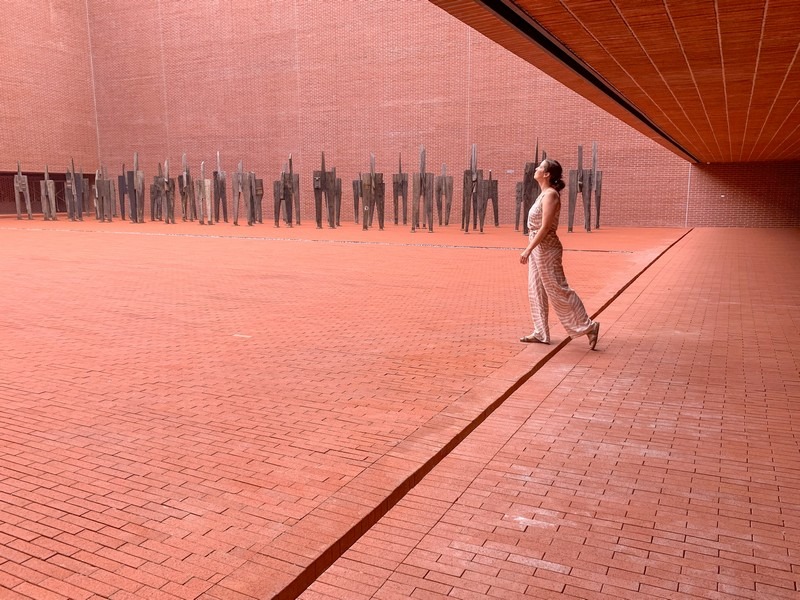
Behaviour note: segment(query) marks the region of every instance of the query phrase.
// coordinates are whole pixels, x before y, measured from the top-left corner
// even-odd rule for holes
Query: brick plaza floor
[[[613,229],[562,234],[567,278],[602,324],[597,352],[588,351],[585,337],[570,341],[554,320],[552,346],[522,345],[517,338],[531,330],[524,270],[517,258],[526,238],[508,226],[465,235],[454,226],[413,233],[402,226],[364,232],[352,222],[336,230],[258,226],[21,221],[1,217],[0,236],[0,598],[247,600],[269,598],[795,598],[800,584],[800,315],[800,231],[780,229]]]

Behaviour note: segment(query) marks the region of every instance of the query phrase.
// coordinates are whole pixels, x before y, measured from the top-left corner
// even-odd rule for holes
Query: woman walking
[[[549,303],[552,303],[558,317],[570,337],[588,335],[590,349],[595,349],[599,332],[599,323],[590,319],[580,298],[568,285],[563,269],[562,260],[563,248],[556,232],[558,226],[561,205],[560,192],[565,186],[562,177],[562,167],[556,160],[544,159],[537,168],[534,176],[542,190],[528,213],[529,243],[520,255],[520,262],[528,265],[528,286],[531,314],[534,326],[533,332],[521,338],[521,342],[550,344],[550,335],[548,321]]]

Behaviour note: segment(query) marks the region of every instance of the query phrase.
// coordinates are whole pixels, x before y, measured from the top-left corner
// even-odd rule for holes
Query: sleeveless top
[[[532,240],[542,225],[543,210],[542,209],[542,202],[543,192],[537,198],[530,210],[528,216],[529,239]],[[560,215],[560,203],[551,227],[540,244],[542,246],[560,246],[560,242],[556,234]]]

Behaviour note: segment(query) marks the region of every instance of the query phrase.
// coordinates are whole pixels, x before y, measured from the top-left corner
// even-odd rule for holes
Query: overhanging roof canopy
[[[733,162],[800,160],[800,6],[795,0],[433,0],[430,1],[675,153],[694,162]]]

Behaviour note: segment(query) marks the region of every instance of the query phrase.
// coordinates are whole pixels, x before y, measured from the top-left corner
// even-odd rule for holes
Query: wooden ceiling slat
[[[725,79],[723,73],[723,59],[718,32],[715,5],[711,3],[695,3],[683,2],[667,4],[668,14],[679,42],[679,47],[676,51],[686,65],[693,85],[681,98],[682,106],[691,107],[688,111],[695,122],[705,122],[709,129],[702,135],[707,136],[714,160],[718,160],[731,153],[730,133]],[[678,83],[668,82],[676,91]]]
[[[770,147],[780,133],[777,128],[782,128],[783,136],[792,131],[791,127],[785,129],[781,126],[786,120],[800,95],[800,76],[798,76],[798,63],[797,50],[800,43],[800,30],[796,27],[790,31],[785,27],[787,22],[797,22],[798,9],[796,4],[770,2],[767,7],[763,35],[760,40],[760,56],[744,138],[746,147],[742,157],[746,160],[756,160],[760,157],[770,156]]]
[[[678,143],[704,162],[733,162],[751,160],[800,160],[800,56],[795,54],[800,44],[800,9],[795,0],[717,0],[710,2],[619,0],[516,0],[516,4]],[[652,138],[686,157],[665,139],[659,137],[608,96],[577,75],[474,0],[430,0],[447,11]]]
[[[798,102],[800,97],[784,92],[775,98],[774,104],[769,108],[767,117],[759,129],[759,136],[753,141],[752,150],[748,156],[752,160],[761,160],[763,156],[775,153],[781,148],[786,149],[791,143],[791,137],[800,123],[800,110],[798,110]],[[788,77],[800,78],[800,64],[795,64]]]
[[[547,3],[529,0],[521,3],[519,7],[537,11],[532,17],[560,40],[569,35],[569,48],[602,75],[633,104],[672,137],[694,153],[711,154],[717,149],[707,144],[714,138],[714,130],[708,119],[686,109],[701,106],[700,97],[685,60],[674,61],[675,54],[680,54],[680,45],[677,36],[669,34],[673,27],[666,13],[655,16],[642,9],[641,3],[628,3],[624,5],[601,1],[559,3],[557,8]],[[662,33],[655,38],[652,33],[639,38],[639,30]],[[659,42],[648,46],[642,44],[654,39]],[[683,97],[689,95],[690,101]]]
[[[800,122],[797,126],[792,128],[790,132],[788,132],[784,142],[776,146],[773,150],[771,156],[773,156],[775,160],[796,160],[795,158],[800,152]]]
[[[680,13],[675,17],[666,11],[648,12],[638,3],[626,3],[624,7],[631,6],[629,13],[624,13],[626,27],[630,28],[643,48],[648,61],[656,72],[656,77],[645,79],[643,74],[640,84],[650,91],[656,103],[671,115],[679,111],[690,124],[679,131],[671,130],[667,124],[663,129],[696,155],[715,155],[719,153],[719,143],[714,126],[709,117],[708,110],[704,105],[698,83],[691,64],[691,48],[687,48],[687,41],[695,37],[687,34],[678,27],[685,21]],[[634,60],[629,60],[629,69],[641,71],[649,68]],[[707,27],[706,20],[691,23],[692,29],[701,30]],[[628,10],[620,5],[619,10]]]
[[[728,99],[728,116],[731,156],[741,161],[745,153],[745,134],[758,60],[764,7],[762,3],[744,3],[739,0],[718,0],[720,8],[719,26],[722,38],[723,71]]]

